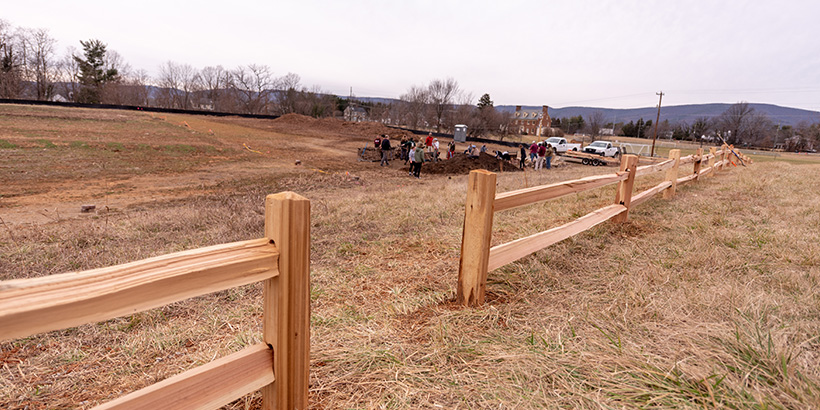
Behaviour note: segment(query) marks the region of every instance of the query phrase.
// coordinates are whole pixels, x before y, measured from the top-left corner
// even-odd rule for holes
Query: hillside
[[[585,118],[597,110],[603,112],[608,121],[623,122],[636,121],[641,118],[645,120],[655,120],[657,113],[656,107],[625,109],[618,109],[595,107],[571,107],[557,108],[549,107],[549,115],[553,118],[561,118],[581,115]],[[672,106],[663,106],[661,110],[661,121],[666,120],[672,123],[684,121],[691,122],[702,117],[713,118],[718,116],[731,106],[732,104],[718,103],[699,104]],[[820,121],[820,112],[780,106],[769,104],[750,103],[749,105],[757,111],[768,115],[774,123],[785,125],[795,125],[803,121],[811,123]],[[495,107],[501,110],[511,112],[515,111],[515,106],[505,105]],[[541,106],[525,106],[526,110],[540,110]]]

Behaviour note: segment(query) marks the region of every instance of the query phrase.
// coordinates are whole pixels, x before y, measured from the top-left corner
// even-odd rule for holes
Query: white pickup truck
[[[555,137],[551,137],[545,140],[545,142],[553,147],[554,150],[558,153],[563,153],[569,151],[579,151],[581,148],[581,144],[569,144],[565,138]]]
[[[619,147],[613,146],[612,142],[606,141],[595,141],[584,148],[584,152],[588,153],[595,154],[607,157],[614,157],[618,155],[620,151]]]

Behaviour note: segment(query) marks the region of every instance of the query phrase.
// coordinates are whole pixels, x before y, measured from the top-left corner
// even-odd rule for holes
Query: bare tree
[[[478,109],[473,105],[474,97],[473,93],[463,92],[458,94],[457,98],[458,102],[452,111],[452,114],[449,121],[445,121],[449,127],[449,126],[457,124],[463,124],[468,125],[468,130],[473,128],[469,125],[474,122],[477,117],[477,113]]]
[[[601,133],[601,128],[605,127],[606,122],[606,118],[604,113],[600,110],[596,110],[587,116],[587,131],[593,138],[598,137]]]
[[[150,78],[145,70],[141,70],[133,71],[129,69],[124,69],[124,73],[117,85],[119,97],[119,104],[138,106],[145,106],[149,105],[149,93],[148,86]]]
[[[131,91],[131,85],[133,82],[133,74],[131,66],[126,63],[121,55],[114,50],[108,50],[105,54],[103,60],[103,70],[109,72],[115,72],[118,74],[109,81],[102,85],[101,102],[111,104],[131,104],[127,101],[130,97]]]
[[[806,122],[801,122],[797,127],[797,132],[805,138],[806,142],[806,150],[817,150],[820,146],[820,123],[809,124]]]
[[[435,122],[437,131],[440,131],[443,124],[443,120],[446,112],[450,109],[454,98],[459,93],[459,87],[457,82],[452,78],[448,78],[444,80],[432,80],[428,87],[429,98],[435,115]]]
[[[0,19],[0,98],[18,98],[22,92],[22,86],[23,76],[22,69],[23,63],[17,45],[16,37],[13,33],[13,28],[9,23],[4,20]]]
[[[167,61],[160,66],[159,71],[159,75],[157,79],[157,84],[159,88],[158,92],[157,103],[160,107],[169,108],[179,108],[180,102],[179,88],[181,82],[177,64],[171,61]]]
[[[744,101],[731,106],[716,119],[716,127],[721,133],[729,144],[755,144],[765,139],[765,137],[771,133],[774,127],[770,119],[765,114],[755,112],[754,108]]]
[[[426,88],[415,86],[411,86],[407,93],[400,96],[400,100],[403,102],[404,108],[404,113],[405,117],[403,122],[410,127],[416,129],[424,123],[425,116],[430,100],[430,94]]]
[[[246,66],[241,66],[232,72],[230,88],[236,97],[243,111],[247,113],[268,113],[270,110],[269,104],[272,90],[276,88],[276,82],[268,66],[251,64]]]
[[[198,71],[188,64],[182,64],[179,68],[181,89],[182,93],[182,105],[184,109],[193,108],[199,108],[197,103],[195,107],[194,101],[196,93],[201,89],[201,80]]]
[[[80,68],[78,63],[74,57],[76,54],[76,48],[69,46],[63,59],[57,62],[57,73],[58,91],[66,98],[71,101],[75,101],[79,93],[80,86],[77,80],[80,74]]]
[[[21,29],[19,32],[20,43],[24,52],[25,58],[25,78],[34,84],[34,90],[31,96],[39,100],[49,100],[54,94],[54,84],[56,76],[55,49],[56,40],[49,35],[47,29]]]
[[[510,126],[513,119],[512,113],[508,111],[500,111],[496,110],[495,114],[493,117],[494,121],[489,124],[490,129],[497,130],[502,140],[507,135],[511,134],[512,130]]]
[[[192,108],[195,93],[201,89],[200,82],[201,80],[198,71],[188,64],[179,64],[169,61],[160,66],[160,71],[158,81],[160,88],[160,92],[159,103],[163,106],[169,108],[187,109]]]
[[[369,115],[370,120],[373,121],[380,122],[384,124],[393,124],[392,112],[392,108],[393,104],[377,103],[371,107]]]
[[[712,127],[713,121],[706,117],[699,117],[689,126],[689,131],[693,138],[697,141],[701,141],[701,137],[705,135],[709,132]]]
[[[230,81],[230,73],[224,69],[221,65],[214,67],[209,66],[204,68],[200,71],[200,80],[204,95],[215,111],[227,111],[227,105],[225,99],[225,92]]]
[[[322,91],[318,86],[315,86],[309,90],[305,88],[298,92],[297,97],[296,110],[295,112],[303,115],[307,115],[318,118],[332,115],[335,103],[334,99],[328,94]]]
[[[403,101],[399,101],[393,103],[389,105],[389,112],[390,124],[399,125],[406,124],[404,120],[407,118],[406,109],[407,103]]]
[[[291,113],[302,113],[301,110],[297,107],[300,97],[300,92],[299,90],[301,78],[296,73],[289,73],[278,79],[278,84],[281,86],[277,92],[277,99],[278,107],[277,112],[281,115]]]

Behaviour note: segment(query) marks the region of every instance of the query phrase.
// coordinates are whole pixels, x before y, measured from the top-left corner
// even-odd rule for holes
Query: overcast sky
[[[397,98],[413,85],[425,85],[434,79],[455,78],[463,91],[473,94],[475,102],[484,93],[489,93],[496,105],[547,105],[558,108],[577,105],[616,108],[656,106],[658,91],[664,91],[663,105],[742,101],[774,104],[820,111],[820,0],[742,1],[738,0],[616,1],[557,0],[553,1],[420,1],[358,0],[336,1],[176,1],[90,2],[86,1],[4,0],[0,17],[15,27],[46,28],[57,41],[61,56],[69,45],[81,49],[79,41],[95,38],[104,42],[133,67],[155,75],[166,60],[201,68],[214,64],[229,68],[249,64],[267,64],[277,76],[293,72],[301,77],[302,85],[337,94],[363,96]]]

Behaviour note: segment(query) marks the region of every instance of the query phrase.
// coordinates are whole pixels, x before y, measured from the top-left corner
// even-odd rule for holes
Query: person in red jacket
[[[534,167],[536,163],[537,154],[538,150],[538,146],[535,141],[533,141],[529,148],[530,158],[531,163],[532,163]]]
[[[428,137],[427,135],[425,142],[426,151],[432,154],[433,152],[433,140],[432,133],[428,133]]]
[[[543,143],[539,143],[537,149],[538,149],[537,153],[538,157],[536,161],[535,170],[537,170],[542,169],[545,161],[545,158],[547,150],[544,144]]]

